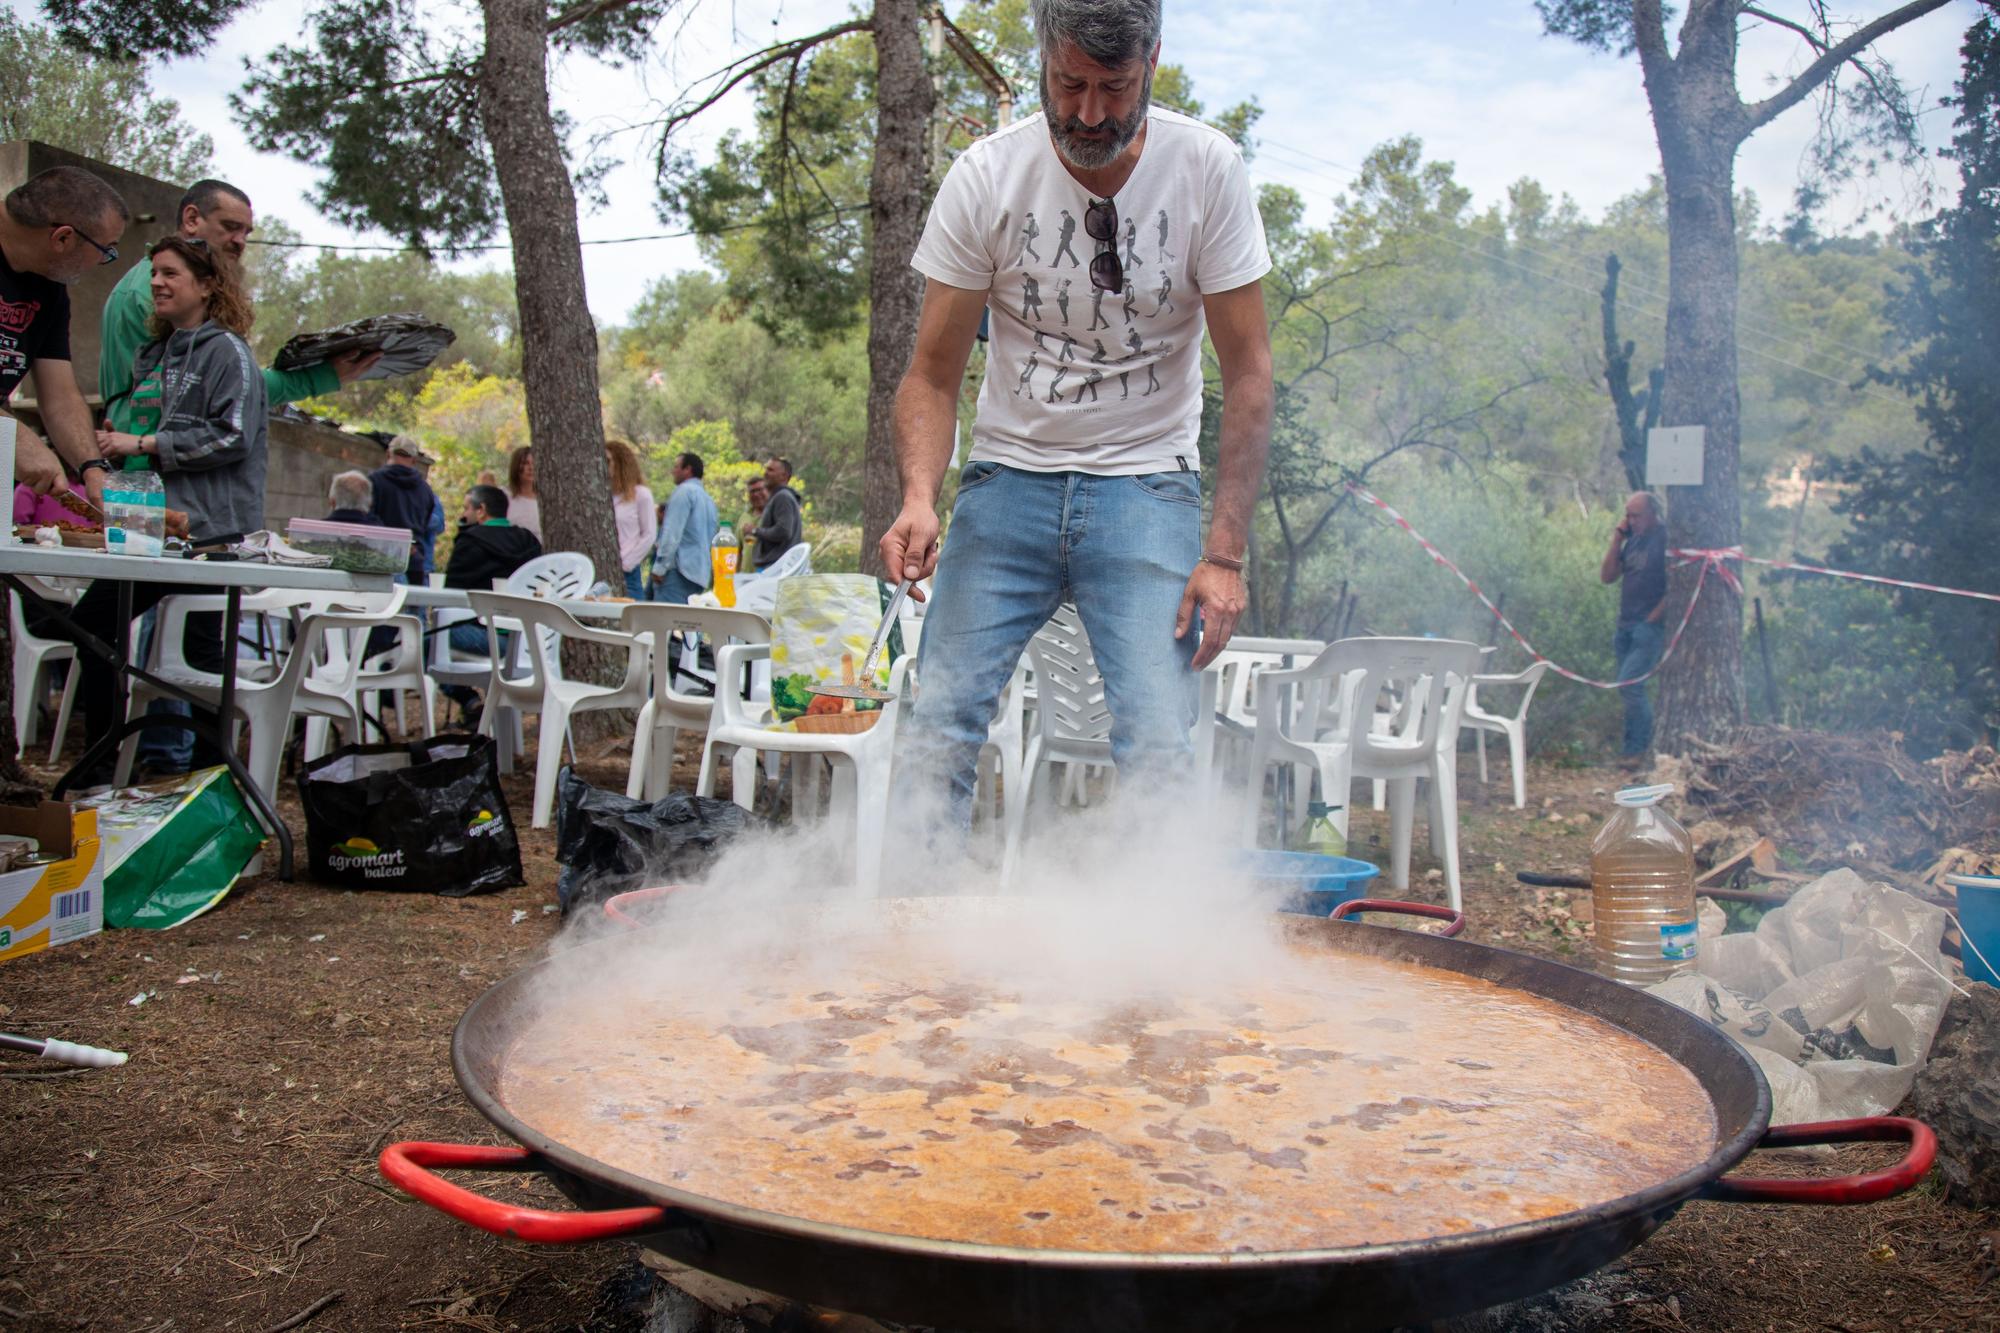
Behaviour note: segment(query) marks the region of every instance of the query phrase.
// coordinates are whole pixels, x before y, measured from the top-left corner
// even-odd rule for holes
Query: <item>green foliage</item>
[[[431,377],[447,367],[467,363],[476,374],[520,377],[519,325],[511,273],[490,269],[467,273],[445,270],[419,252],[356,256],[291,248],[295,235],[283,224],[262,219],[247,259],[259,317],[251,339],[259,356],[267,365],[283,342],[299,332],[330,327],[361,316],[413,310],[448,325],[458,338],[433,367],[412,379],[363,381],[317,407],[338,418],[379,416],[391,411],[391,399],[417,397]]]
[[[236,17],[236,4],[186,4],[176,0],[43,0],[43,7],[65,42],[77,48],[113,59],[128,60],[151,54],[186,56],[199,53]]]
[[[808,480],[828,519],[851,520],[859,515],[868,375],[865,330],[858,328],[803,345],[786,345],[717,291],[713,281],[683,274],[656,282],[635,312],[635,322],[610,338],[601,375],[609,425],[637,443],[666,441],[689,422],[728,422],[743,457],[758,462],[775,455],[790,459],[802,480]]]
[[[518,379],[485,374],[463,360],[433,373],[413,392],[392,391],[383,398],[376,415],[347,422],[351,430],[379,429],[409,434],[420,440],[437,461],[430,470],[429,481],[451,511],[457,498],[488,469],[504,483],[508,452],[528,443],[524,388]]]
[[[662,501],[672,490],[671,466],[682,452],[698,454],[704,461],[703,486],[716,504],[721,518],[742,537],[748,520],[747,483],[763,474],[763,462],[740,456],[734,429],[729,421],[694,421],[677,429],[663,445],[642,449],[649,485]]]
[[[1963,179],[1958,204],[1922,227],[1916,246],[1920,261],[1905,270],[1906,284],[1891,307],[1897,330],[1918,344],[1904,368],[1876,372],[1875,378],[1910,394],[1929,437],[1915,449],[1868,448],[1837,471],[1848,488],[1836,505],[1852,526],[1833,552],[1836,563],[1868,572],[1989,592],[2000,591],[1992,556],[1995,515],[2000,512],[2000,445],[1993,433],[2000,411],[2000,155],[2000,26],[1985,16],[1966,35],[1953,149]],[[1912,633],[1956,680],[1958,694],[1943,708],[1954,743],[1965,744],[2000,720],[2000,683],[1994,670],[1994,644],[2000,632],[2000,611],[1990,604],[1915,592],[1895,596],[1896,633]]]
[[[419,246],[472,244],[490,238],[501,221],[501,201],[491,156],[480,122],[475,74],[480,50],[477,30],[451,29],[441,36],[416,0],[356,0],[316,6],[308,19],[313,39],[307,44],[277,46],[252,66],[249,79],[230,104],[256,147],[326,168],[311,194],[315,205],[349,227],[380,227]]]
[[[12,10],[0,13],[0,86],[8,91],[0,103],[0,140],[35,139],[96,160],[181,185],[210,174],[213,141],[184,119],[178,102],[155,96],[146,70],[132,61],[86,55],[65,46],[52,31],[25,21]]]
[[[1535,0],[1535,7],[1548,33],[1569,38],[1593,49],[1627,55],[1634,51],[1632,0]],[[1672,6],[1663,6],[1663,18],[1671,21]]]
[[[1779,720],[1789,725],[1825,731],[1884,729],[1905,733],[1907,749],[1920,756],[1974,743],[2000,716],[1979,717],[1968,702],[1972,689],[1921,619],[1901,612],[1894,597],[1882,590],[1808,574],[1780,582],[1766,578],[1768,632],[1779,696]],[[1988,665],[1978,690],[1992,709],[1994,674]],[[1764,712],[1764,692],[1754,679],[1747,692],[1755,713]]]
[[[1612,676],[1618,590],[1600,583],[1597,569],[1618,511],[1606,506],[1580,510],[1573,501],[1538,497],[1525,470],[1503,464],[1475,476],[1464,469],[1438,476],[1415,460],[1401,460],[1378,481],[1380,492],[1488,594],[1542,655],[1598,680]],[[1312,560],[1307,578],[1316,595],[1302,606],[1302,613],[1328,614],[1341,581],[1360,597],[1352,634],[1432,635],[1498,645],[1485,670],[1509,673],[1532,661],[1453,574],[1434,563],[1416,542],[1370,507],[1351,505],[1342,511],[1329,546]],[[1591,754],[1617,741],[1621,712],[1617,695],[1548,676],[1534,698],[1529,738],[1537,753]],[[1335,628],[1321,622],[1319,638]]]
[[[719,141],[714,162],[697,168],[686,156],[669,158],[661,182],[662,209],[703,235],[705,256],[727,272],[729,293],[769,333],[790,340],[853,329],[861,319],[868,281],[866,205],[873,145],[874,47],[871,35],[861,32],[827,42],[754,78],[757,122],[749,134],[730,131]]]

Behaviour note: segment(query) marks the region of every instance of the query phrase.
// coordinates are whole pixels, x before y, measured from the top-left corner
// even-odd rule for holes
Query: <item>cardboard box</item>
[[[98,933],[103,927],[104,874],[96,811],[45,800],[36,808],[0,807],[0,834],[36,838],[43,852],[61,855],[61,861],[0,874],[0,962]]]

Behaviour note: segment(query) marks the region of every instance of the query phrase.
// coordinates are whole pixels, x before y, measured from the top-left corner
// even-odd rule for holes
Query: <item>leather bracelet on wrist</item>
[[[1245,567],[1245,562],[1240,559],[1234,559],[1205,551],[1199,560],[1233,572],[1242,573]]]

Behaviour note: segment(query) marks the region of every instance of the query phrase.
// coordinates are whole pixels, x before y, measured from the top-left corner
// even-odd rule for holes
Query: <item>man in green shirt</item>
[[[143,258],[124,274],[107,299],[102,318],[99,388],[109,429],[142,435],[158,430],[161,416],[161,368],[135,385],[135,354],[155,338],[151,326],[154,308],[151,259]],[[179,235],[201,242],[239,265],[255,224],[251,201],[240,189],[220,180],[202,179],[188,188],[177,209]],[[349,355],[289,371],[266,368],[263,373],[269,407],[333,392],[353,381],[379,359],[379,353]],[[193,750],[193,734],[159,727],[142,734],[138,759],[146,771],[176,774],[187,770]],[[155,701],[149,712],[184,713],[187,707],[175,700]],[[151,617],[141,651],[150,641]]]
[[[142,259],[119,280],[107,300],[102,319],[99,388],[112,429],[143,434],[144,416],[157,414],[157,401],[148,414],[145,394],[135,392],[133,381],[134,358],[138,350],[153,339],[150,327],[153,309],[151,260]],[[202,242],[240,264],[248,240],[255,227],[250,198],[237,188],[219,180],[203,179],[187,189],[178,209],[179,234]],[[270,406],[333,392],[356,379],[379,359],[379,353],[356,353],[290,371],[263,370]]]

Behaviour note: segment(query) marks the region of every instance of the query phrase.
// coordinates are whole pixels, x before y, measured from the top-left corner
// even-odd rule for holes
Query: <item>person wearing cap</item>
[[[386,463],[367,477],[373,489],[373,511],[385,526],[410,530],[413,539],[405,578],[410,584],[422,584],[430,571],[426,537],[438,501],[418,464],[429,462],[416,441],[407,435],[395,435],[388,446]]]

